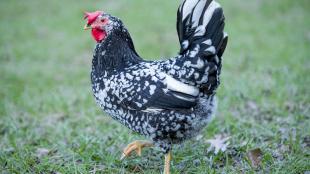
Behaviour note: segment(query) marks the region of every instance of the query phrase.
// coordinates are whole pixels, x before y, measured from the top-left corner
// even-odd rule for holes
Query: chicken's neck
[[[105,74],[110,75],[116,72],[122,71],[123,69],[132,65],[138,63],[143,60],[138,56],[135,50],[132,40],[129,34],[125,28],[121,30],[116,30],[109,34],[107,38],[102,42],[97,44],[94,52],[92,64],[92,74],[98,76]]]

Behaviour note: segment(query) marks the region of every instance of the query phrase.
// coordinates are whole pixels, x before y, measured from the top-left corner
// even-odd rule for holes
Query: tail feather
[[[218,49],[217,53],[218,57],[222,57],[222,55],[223,55],[227,45],[228,41],[228,37],[227,33],[224,32],[224,34],[222,42],[220,45],[220,47]]]
[[[181,4],[178,10],[177,19],[177,28],[179,40],[181,46],[180,53],[181,55],[189,53],[189,57],[195,57],[191,55],[196,55],[200,58],[204,59],[207,68],[202,80],[201,81],[200,89],[206,94],[212,95],[220,83],[219,76],[221,71],[222,61],[222,56],[225,50],[227,43],[228,39],[228,35],[224,32],[225,22],[225,18],[220,4],[213,0],[184,0]],[[190,54],[191,52],[196,54]]]
[[[222,47],[223,40],[228,36],[223,33],[225,22],[224,24],[225,19],[222,8],[216,1],[210,0],[184,0],[181,4],[178,11],[177,25],[177,29],[181,46],[180,54],[182,54],[193,46],[197,44],[201,45],[200,50],[205,50],[210,53],[206,55],[215,55]]]

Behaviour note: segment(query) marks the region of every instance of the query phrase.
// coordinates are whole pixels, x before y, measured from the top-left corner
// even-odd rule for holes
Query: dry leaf
[[[225,152],[227,148],[227,147],[229,144],[230,143],[226,141],[230,139],[230,137],[224,137],[221,135],[217,135],[216,134],[215,139],[209,139],[205,141],[208,143],[210,143],[210,147],[208,148],[208,152],[212,151],[214,148],[214,154],[216,154],[220,151]]]
[[[248,159],[252,162],[251,163],[252,167],[256,168],[260,166],[261,164],[262,159],[263,155],[263,154],[260,148],[256,148],[256,149],[251,150],[247,152]]]

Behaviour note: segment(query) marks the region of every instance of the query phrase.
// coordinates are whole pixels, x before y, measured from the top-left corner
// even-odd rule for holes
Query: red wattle
[[[100,42],[105,39],[106,35],[107,35],[105,31],[100,29],[93,28],[92,31],[92,35],[94,39],[95,40],[97,41],[95,42]]]

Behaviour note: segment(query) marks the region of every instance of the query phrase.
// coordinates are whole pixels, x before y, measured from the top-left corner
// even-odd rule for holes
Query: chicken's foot
[[[124,147],[123,153],[121,157],[121,161],[122,160],[126,157],[130,156],[130,155],[132,151],[136,151],[137,155],[140,156],[141,156],[141,154],[142,148],[146,147],[150,147],[153,146],[153,143],[149,141],[137,140],[127,145],[125,149]]]

